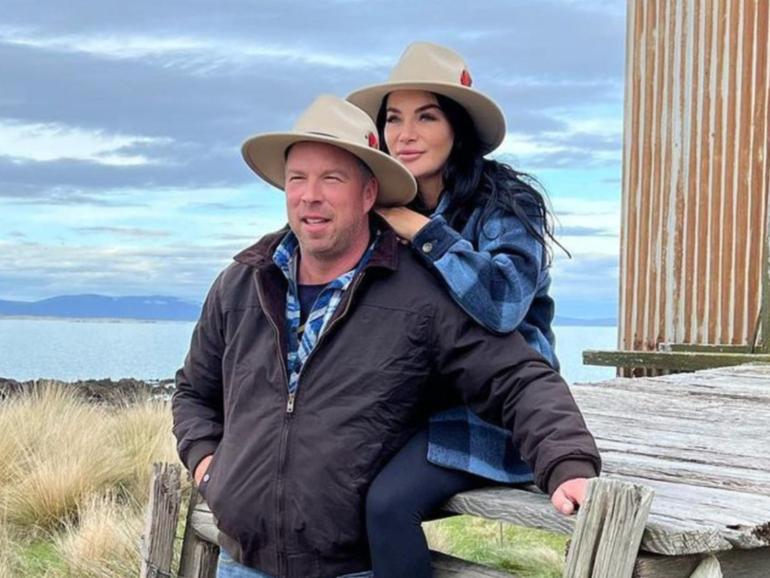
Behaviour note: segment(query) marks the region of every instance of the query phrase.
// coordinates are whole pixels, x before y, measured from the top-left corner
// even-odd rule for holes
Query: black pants
[[[422,521],[454,494],[494,483],[466,472],[435,466],[427,461],[428,436],[426,427],[415,435],[397,455],[385,466],[372,483],[367,496],[366,506],[367,528],[375,578],[431,578],[430,558],[426,539],[421,527]]]

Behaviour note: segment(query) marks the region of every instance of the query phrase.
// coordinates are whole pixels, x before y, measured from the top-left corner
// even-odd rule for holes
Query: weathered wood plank
[[[713,555],[719,562],[724,578],[767,578],[770,573],[770,547],[751,550],[734,550],[716,553]],[[689,578],[703,560],[704,555],[678,556],[665,556],[645,554],[641,554],[635,564],[633,578]]]
[[[706,552],[736,548],[758,548],[770,545],[767,522],[756,523],[756,520],[767,520],[770,516],[770,511],[757,510],[757,503],[762,507],[762,502],[756,502],[754,495],[684,484],[674,484],[630,476],[620,478],[645,485],[656,491],[648,524],[649,527],[678,528],[692,528],[709,529],[724,545],[719,548],[715,543],[711,549],[691,550],[689,553]],[[669,554],[681,554],[688,553],[682,550],[661,551],[654,548],[647,551]]]
[[[564,574],[566,578],[630,578],[644,530],[653,495],[652,491],[644,487],[615,480],[597,479],[590,482],[584,505],[579,509],[577,522],[568,553]]]
[[[156,463],[153,466],[150,489],[150,495],[141,547],[142,557],[140,572],[140,578],[162,578],[170,575],[173,553],[175,535],[179,514],[181,495],[180,468],[178,464]]]
[[[444,509],[451,513],[475,515],[489,519],[505,521],[516,525],[537,528],[564,534],[572,534],[577,519],[573,516],[565,516],[555,511],[547,496],[531,486],[526,488],[511,488],[497,487],[475,490],[456,495],[444,505]],[[642,541],[642,548],[650,552],[668,555],[691,554],[731,549],[733,545],[721,533],[719,528],[684,519],[670,518],[664,516],[666,506],[662,506],[661,514],[654,520],[651,513]],[[657,495],[652,504],[654,510],[657,500]],[[644,480],[630,480],[639,483],[645,483]],[[657,486],[652,486],[657,493]]]
[[[583,363],[587,365],[638,368],[648,368],[665,369],[681,371],[692,371],[710,368],[757,362],[770,362],[770,355],[763,353],[682,352],[618,350],[617,351],[583,350]]]
[[[219,547],[216,545],[195,537],[191,550],[192,554],[184,568],[180,566],[178,578],[216,578],[219,553]]]
[[[582,385],[600,390],[648,391],[654,393],[667,390],[673,392],[676,399],[682,391],[697,393],[702,392],[726,398],[734,397],[739,400],[743,397],[766,399],[770,398],[770,393],[767,389],[767,384],[770,379],[770,364],[750,364],[738,366],[717,368],[689,373],[670,374],[656,377],[616,378],[602,382]]]
[[[606,476],[648,486],[656,492],[640,546],[647,552],[668,555],[651,561],[641,558],[635,571],[640,577],[670,576],[654,568],[677,568],[671,577],[689,577],[703,553],[715,553],[726,576],[770,576],[770,572],[763,574],[742,574],[741,565],[746,563],[750,573],[770,566],[767,554],[770,543],[770,457],[766,450],[770,417],[770,365],[749,365],[631,380],[621,378],[598,384],[573,386],[572,390],[604,455]],[[525,489],[496,487],[460,494],[444,505],[447,512],[469,514],[564,533],[573,533],[576,519],[557,513],[546,496],[531,487]],[[190,516],[197,534],[215,544],[218,532],[204,503],[194,508]]]
[[[516,578],[516,575],[473,563],[439,552],[431,552],[431,560],[434,578]]]
[[[657,482],[636,478],[624,478],[630,481],[647,485],[656,492],[646,530],[642,540],[642,549],[649,552],[668,555],[681,555],[728,550],[734,547],[754,548],[769,544],[761,538],[761,527],[749,526],[737,529],[730,529],[713,520],[703,521],[713,504],[720,505],[722,509],[728,509],[730,497],[719,491]],[[557,513],[546,496],[530,485],[527,489],[498,487],[475,490],[456,495],[445,504],[444,509],[449,513],[474,515],[489,519],[505,521],[520,526],[537,528],[570,535],[574,530],[576,518]],[[195,506],[191,515],[192,527],[200,537],[217,544],[217,531],[212,516],[204,502]],[[689,494],[700,499],[688,500]]]
[[[752,365],[637,379],[616,379],[599,384],[573,386],[573,393],[603,453],[605,474],[649,485],[656,490],[648,527],[711,528],[728,544],[712,544],[715,550],[762,547],[770,543],[762,528],[770,526],[770,456],[766,450],[770,417],[770,365]],[[671,554],[681,553],[681,547],[672,549],[664,543],[650,544],[652,533],[648,532],[643,543],[644,549]]]
[[[197,489],[193,488],[188,509],[178,573],[179,578],[215,578],[219,550],[216,540],[208,540],[201,537],[194,529],[195,522],[194,517],[198,509],[209,511]],[[213,524],[213,516],[209,513],[210,524]]]
[[[688,352],[703,352],[726,353],[752,353],[752,348],[747,345],[735,345],[729,344],[721,345],[699,344],[678,343],[668,342],[662,342],[657,345],[657,351]]]
[[[565,534],[572,534],[575,524],[575,517],[558,513],[552,505],[548,496],[542,493],[533,485],[525,488],[492,487],[466,492],[453,496],[442,508],[449,513],[473,515],[492,520],[499,520],[526,527],[542,529]]]
[[[207,504],[203,501],[196,505],[191,516],[192,527],[196,534],[202,539],[218,545],[218,530],[213,516]]]
[[[191,529],[185,533],[185,543],[195,544],[196,549],[191,555],[191,561],[184,568],[180,565],[179,578],[213,578],[215,574],[206,574],[205,571],[210,568],[216,569],[216,562],[218,535],[213,516],[205,502],[197,500],[193,507],[189,508],[191,513],[188,517]],[[507,573],[460,559],[440,552],[431,552],[432,564],[435,578],[515,578],[514,574]],[[208,546],[207,551],[201,551],[202,545]]]

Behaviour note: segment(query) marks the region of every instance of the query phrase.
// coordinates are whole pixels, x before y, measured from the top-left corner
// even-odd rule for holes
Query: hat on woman
[[[392,71],[387,82],[362,88],[351,93],[346,99],[364,110],[375,120],[384,98],[388,94],[396,90],[423,90],[449,97],[465,108],[473,121],[485,152],[493,151],[502,142],[506,132],[505,120],[502,110],[492,99],[472,88],[472,79],[467,66],[461,56],[452,50],[442,46],[425,42],[417,42],[409,45]]]
[[[285,169],[287,150],[295,143],[305,141],[327,143],[348,151],[367,165],[379,182],[378,204],[383,206],[408,204],[416,195],[417,187],[413,176],[402,164],[379,150],[376,126],[370,117],[352,104],[332,95],[321,95],[301,115],[290,132],[260,134],[245,141],[242,147],[243,157],[251,169],[268,182],[283,190],[285,183]]]

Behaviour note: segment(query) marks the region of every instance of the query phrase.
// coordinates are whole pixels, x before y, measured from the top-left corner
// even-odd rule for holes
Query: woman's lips
[[[402,151],[397,154],[397,158],[403,162],[411,162],[419,158],[424,153],[421,151]]]

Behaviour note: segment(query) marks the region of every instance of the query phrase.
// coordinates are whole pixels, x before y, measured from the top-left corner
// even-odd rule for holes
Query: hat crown
[[[296,121],[293,131],[310,135],[323,136],[342,141],[354,143],[373,148],[378,148],[376,136],[377,132],[376,126],[370,117],[363,111],[354,105],[332,95],[320,95]]]
[[[460,85],[464,74],[468,75],[468,68],[461,56],[452,50],[443,46],[425,42],[417,42],[409,45],[392,71],[389,78],[389,82],[433,82],[455,84]]]

